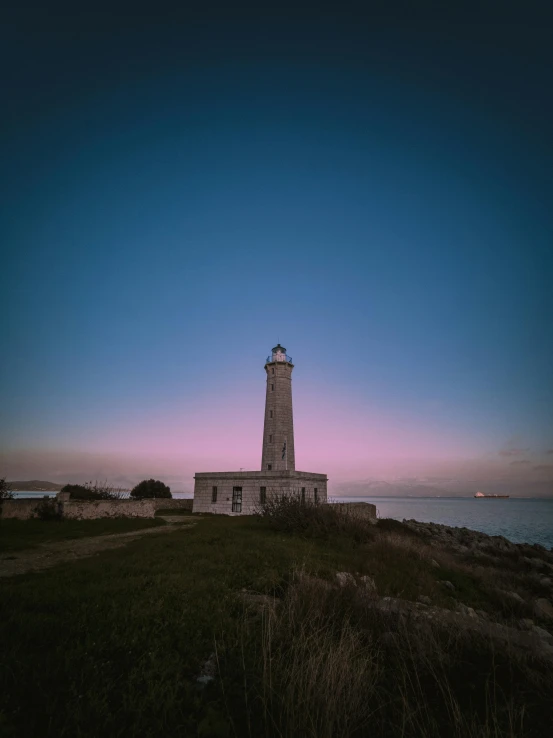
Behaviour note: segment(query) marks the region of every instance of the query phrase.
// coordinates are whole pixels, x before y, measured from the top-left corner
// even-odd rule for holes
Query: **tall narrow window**
[[[272,443],[273,439],[273,436],[271,435],[269,435],[269,443]]]
[[[314,502],[317,503],[318,501],[318,488],[314,488]]]
[[[271,384],[271,391],[274,391],[274,384]]]
[[[270,418],[273,418],[273,410],[270,410]]]
[[[301,490],[301,502],[304,503],[305,503],[305,487],[302,487]]]
[[[261,486],[260,489],[260,504],[265,504],[266,500],[266,488],[265,486]]]
[[[217,486],[213,486],[212,489],[212,493],[211,500],[212,504],[217,502],[218,490]]]
[[[272,464],[268,464],[268,469],[269,471],[272,470]]]
[[[274,368],[272,368],[272,373],[274,376],[275,371],[274,373]]]
[[[241,513],[242,509],[242,487],[233,487],[232,504],[232,512]]]

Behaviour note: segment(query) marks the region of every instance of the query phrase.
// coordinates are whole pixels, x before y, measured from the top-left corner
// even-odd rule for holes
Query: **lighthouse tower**
[[[327,474],[297,471],[295,467],[295,455],[291,381],[294,366],[284,347],[279,344],[272,349],[265,363],[266,391],[261,470],[249,471],[242,469],[230,471],[197,472],[195,476],[193,512],[235,515],[254,513],[273,496],[297,496],[303,501],[311,500],[316,503],[327,502]]]
[[[286,349],[278,344],[267,358],[265,365],[267,379],[261,471],[295,471],[295,459],[292,396],[292,373],[293,369],[292,358],[286,354]]]

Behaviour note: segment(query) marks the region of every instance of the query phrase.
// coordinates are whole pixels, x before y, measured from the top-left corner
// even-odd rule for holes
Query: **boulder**
[[[456,607],[456,611],[463,615],[474,618],[477,618],[478,616],[473,608],[467,606],[462,603],[458,603]]]
[[[350,585],[356,586],[356,581],[352,574],[348,572],[336,572],[336,579],[339,587],[352,586]]]
[[[548,643],[553,644],[553,635],[543,628],[538,626],[534,625],[531,630],[541,639]]]
[[[373,578],[367,575],[364,575],[360,577],[360,581],[367,590],[371,591],[376,592],[377,588],[376,589],[376,584]]]
[[[500,593],[513,602],[520,603],[524,603],[524,601],[522,597],[517,593],[512,591],[498,590]]]
[[[534,603],[534,612],[537,617],[549,620],[553,620],[553,605],[550,601],[545,598],[538,598]]]

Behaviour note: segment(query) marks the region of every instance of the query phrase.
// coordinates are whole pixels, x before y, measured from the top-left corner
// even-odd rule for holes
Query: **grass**
[[[0,520],[0,553],[22,550],[39,546],[46,543],[80,538],[85,537],[121,533],[163,525],[164,521],[141,518],[110,518],[91,520],[67,520],[51,522],[46,522],[36,519],[25,521],[13,519]]]
[[[551,676],[536,665],[510,659],[508,652],[496,653],[490,644],[463,639],[462,634],[439,636],[425,628],[412,629],[391,616],[372,614],[354,590],[328,588],[338,570],[374,576],[380,593],[414,599],[420,592],[445,602],[477,596],[461,582],[471,574],[444,559],[450,568],[433,568],[424,542],[384,526],[374,526],[370,539],[348,537],[344,529],[319,536],[283,533],[260,518],[206,517],[194,526],[163,536],[144,537],[123,548],[47,570],[0,581],[0,736],[93,737],[221,736],[283,738],[298,736],[330,737],[455,736],[462,738],[515,738],[546,735],[551,719]],[[277,598],[279,606],[262,614],[244,603],[243,589]],[[215,652],[220,676],[202,691],[196,680],[202,665]],[[21,522],[21,526],[41,526],[43,540],[64,538],[64,523]],[[438,582],[457,574],[455,595],[445,594]],[[103,525],[120,521],[88,521],[104,533]],[[529,704],[529,716],[521,715],[523,704]]]

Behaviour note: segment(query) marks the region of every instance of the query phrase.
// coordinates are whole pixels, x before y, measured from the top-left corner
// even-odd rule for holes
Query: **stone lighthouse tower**
[[[251,471],[240,470],[228,471],[196,472],[195,477],[193,511],[232,515],[252,514],[269,499],[277,495],[286,496],[298,496],[302,501],[327,502],[327,474],[297,471],[295,465],[295,454],[291,380],[294,366],[284,347],[279,344],[272,349],[265,363],[266,385],[265,410],[261,470]]]
[[[267,358],[265,365],[267,378],[262,457],[261,470],[266,471],[295,471],[294,433],[293,424],[292,393],[292,374],[293,366],[291,357],[286,355],[286,349],[278,344]]]

